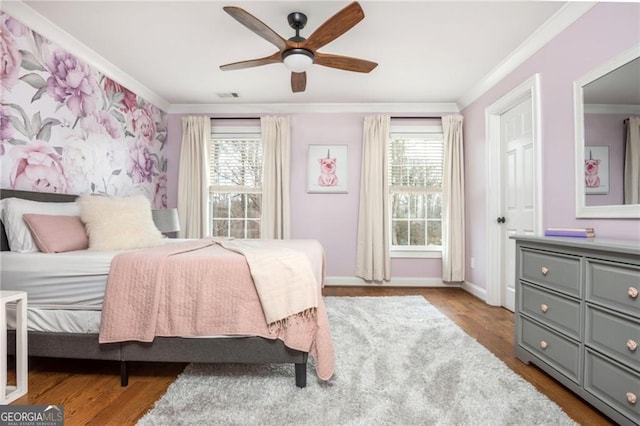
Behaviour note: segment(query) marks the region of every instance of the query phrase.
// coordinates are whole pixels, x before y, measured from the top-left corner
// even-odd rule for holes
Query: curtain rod
[[[441,119],[443,116],[391,116],[390,119]],[[210,119],[221,120],[258,120],[262,117],[210,117]]]
[[[262,118],[260,117],[210,117],[210,119],[221,120],[258,120]]]
[[[389,118],[394,119],[440,119],[443,117],[441,116],[392,116]]]

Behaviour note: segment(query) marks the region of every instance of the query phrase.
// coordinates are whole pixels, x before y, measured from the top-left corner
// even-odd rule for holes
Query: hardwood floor
[[[153,363],[131,363],[129,385],[124,388],[120,386],[119,364],[115,362],[31,358],[29,368],[29,393],[12,404],[64,404],[65,425],[126,425],[133,424],[150,409],[187,364]],[[324,296],[380,296],[421,295],[455,322],[468,334],[490,350],[510,368],[531,383],[541,392],[557,403],[569,416],[582,425],[609,425],[614,424],[588,404],[533,365],[526,365],[515,358],[513,351],[514,326],[512,313],[502,308],[490,306],[463,290],[456,288],[427,288],[332,287],[324,289]]]

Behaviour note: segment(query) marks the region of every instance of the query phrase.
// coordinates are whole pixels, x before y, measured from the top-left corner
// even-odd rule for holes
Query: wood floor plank
[[[182,363],[132,363],[129,369],[130,373],[129,387],[120,387],[119,364],[115,362],[101,361],[31,358],[29,366],[29,393],[12,404],[64,404],[66,425],[70,426],[92,424],[132,425],[151,408],[186,365]],[[533,365],[525,365],[514,356],[514,328],[513,313],[503,308],[490,306],[462,289],[456,288],[404,288],[331,286],[324,289],[324,296],[391,296],[418,295],[422,296],[461,327],[464,331],[497,356],[512,370],[531,383],[542,393],[558,404],[573,420],[582,425],[604,426],[614,424],[590,405]]]

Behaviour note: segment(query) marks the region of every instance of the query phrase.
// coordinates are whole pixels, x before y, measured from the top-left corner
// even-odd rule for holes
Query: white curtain
[[[640,117],[630,117],[627,121],[627,130],[624,173],[624,204],[640,204]]]
[[[209,192],[208,187],[209,183],[208,156],[207,152],[210,138],[211,129],[210,118],[202,116],[182,117],[182,141],[179,166],[178,187],[178,211],[181,229],[177,235],[181,238],[202,238],[209,235]]]
[[[263,145],[263,187],[261,225],[261,239],[290,239],[290,119],[287,115],[277,117],[261,117],[261,133]]]
[[[388,199],[389,187],[387,170],[388,164],[388,149],[390,125],[390,117],[381,115],[365,117],[363,129],[362,157],[359,212],[357,238],[356,276],[360,277],[368,281],[387,281],[391,279],[390,252],[390,243]]]
[[[442,244],[443,248],[442,259],[442,279],[446,282],[463,282],[465,275],[465,242],[464,211],[464,180],[462,115],[450,115],[442,117],[444,141],[443,188],[442,211]]]

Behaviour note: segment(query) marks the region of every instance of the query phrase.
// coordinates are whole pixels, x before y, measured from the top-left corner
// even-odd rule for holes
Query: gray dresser
[[[516,305],[515,318],[516,356],[525,363],[533,363],[618,423],[624,425],[640,424],[640,300],[640,243],[597,239],[514,236],[516,243]]]

